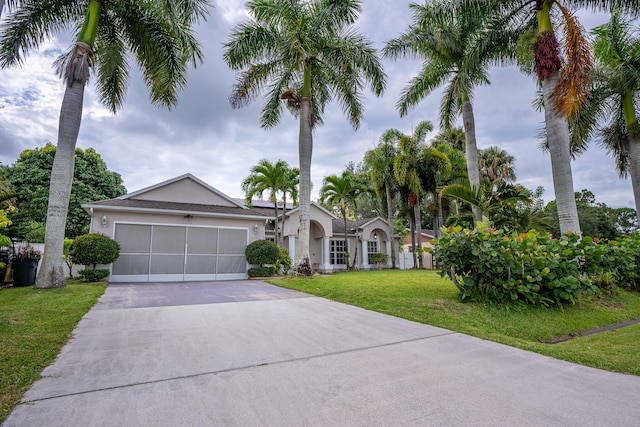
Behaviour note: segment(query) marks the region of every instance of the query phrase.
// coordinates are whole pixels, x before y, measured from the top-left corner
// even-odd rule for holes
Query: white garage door
[[[121,246],[120,258],[113,264],[110,281],[117,282],[223,280],[246,278],[247,265],[244,253],[248,238],[248,229],[238,228],[179,226],[131,224],[116,224],[115,239]]]

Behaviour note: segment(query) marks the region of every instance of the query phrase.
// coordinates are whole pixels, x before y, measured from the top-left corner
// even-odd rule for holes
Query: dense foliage
[[[69,249],[69,255],[74,264],[78,264],[87,266],[92,265],[95,270],[96,264],[108,264],[114,262],[120,256],[120,246],[118,242],[104,235],[96,233],[92,233],[79,236],[74,240]]]
[[[248,263],[260,265],[265,264],[275,264],[279,256],[279,251],[277,246],[273,242],[265,240],[259,240],[248,244],[245,250],[245,255]]]
[[[442,275],[449,275],[459,289],[461,300],[478,299],[487,299],[499,301],[511,300],[546,305],[573,302],[580,295],[597,292],[598,288],[592,283],[589,277],[601,271],[602,263],[608,247],[586,237],[581,239],[576,235],[568,234],[559,239],[553,239],[550,234],[533,231],[510,236],[504,230],[493,228],[488,221],[483,221],[473,230],[456,227],[447,228],[432,250],[435,261],[443,267]]]
[[[88,202],[113,198],[126,194],[126,190],[119,174],[108,170],[107,166],[98,153],[92,147],[85,150],[75,148],[75,166],[65,233],[66,237],[73,238],[88,231],[90,216],[80,205]],[[20,221],[14,221],[15,224],[23,224],[26,228],[24,233],[31,231],[30,226],[32,221],[40,223],[46,222],[48,203],[50,179],[56,147],[49,143],[43,147],[23,151],[13,165],[4,168],[8,180],[17,194],[16,201],[18,212],[25,217]]]
[[[78,272],[79,276],[81,277],[83,282],[97,282],[109,276],[111,270],[105,269],[83,269]]]

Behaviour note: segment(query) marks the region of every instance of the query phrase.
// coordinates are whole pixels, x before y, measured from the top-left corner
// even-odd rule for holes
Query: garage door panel
[[[185,274],[216,274],[216,269],[217,257],[210,255],[189,255],[187,259]]]
[[[119,242],[121,247],[121,253],[138,253],[147,254],[150,252],[151,238],[151,233],[152,227],[149,225],[123,224],[118,224],[115,233],[115,240]]]
[[[126,254],[120,256],[117,261],[113,265],[112,270],[112,274],[117,275],[149,275],[149,262],[150,256],[147,254]]]
[[[185,227],[165,226],[153,226],[152,244],[152,248],[151,252],[155,254],[184,254],[186,241],[186,232]]]
[[[160,255],[152,254],[150,261],[150,274],[184,274],[184,255]]]
[[[241,279],[246,278],[247,265],[244,253],[247,244],[248,232],[246,228],[233,228],[132,224],[116,224],[115,236],[121,245],[121,256],[112,266],[112,281],[168,281]]]
[[[244,255],[240,256],[218,256],[218,274],[238,273],[242,273],[246,272],[246,259]]]
[[[232,255],[243,254],[246,247],[247,235],[247,231],[242,229],[219,229],[219,254],[227,254]]]
[[[217,253],[218,243],[218,229],[214,228],[201,228],[189,227],[187,233],[187,242],[188,240],[187,251],[188,254],[207,254],[214,255]]]

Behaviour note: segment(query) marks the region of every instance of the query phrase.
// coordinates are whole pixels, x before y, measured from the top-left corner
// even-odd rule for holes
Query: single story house
[[[82,205],[91,217],[90,231],[107,235],[121,244],[120,258],[110,266],[111,282],[183,281],[245,279],[248,268],[244,254],[246,246],[253,241],[275,238],[275,213],[273,207],[264,202],[256,203],[250,208],[241,201],[230,197],[191,174],[185,174],[114,199],[93,202]],[[347,266],[344,256],[344,226],[338,217],[315,203],[311,205],[310,262],[316,271],[327,272],[346,270]],[[391,255],[391,244],[398,250],[398,236],[389,237],[385,221],[378,217],[349,222],[347,232],[350,257],[356,256],[355,265],[361,269],[375,268],[371,262],[372,253],[380,252]],[[290,256],[294,258],[298,236],[299,208],[288,206],[279,212],[278,225],[282,233],[281,246],[288,249]]]

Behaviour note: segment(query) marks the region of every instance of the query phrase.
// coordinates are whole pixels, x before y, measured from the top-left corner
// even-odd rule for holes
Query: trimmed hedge
[[[265,264],[275,264],[279,256],[279,251],[277,246],[273,242],[265,240],[251,242],[245,249],[245,255],[248,263],[260,265]]]
[[[83,269],[78,272],[78,274],[81,278],[83,282],[97,282],[109,276],[110,272],[108,269]]]
[[[94,269],[97,264],[109,264],[117,260],[120,254],[120,246],[118,242],[104,235],[97,233],[92,233],[79,236],[75,239],[69,248],[69,255],[73,263],[88,266],[92,265]]]
[[[273,272],[273,267],[253,267],[248,269],[248,276],[251,277],[268,277],[272,276]]]

